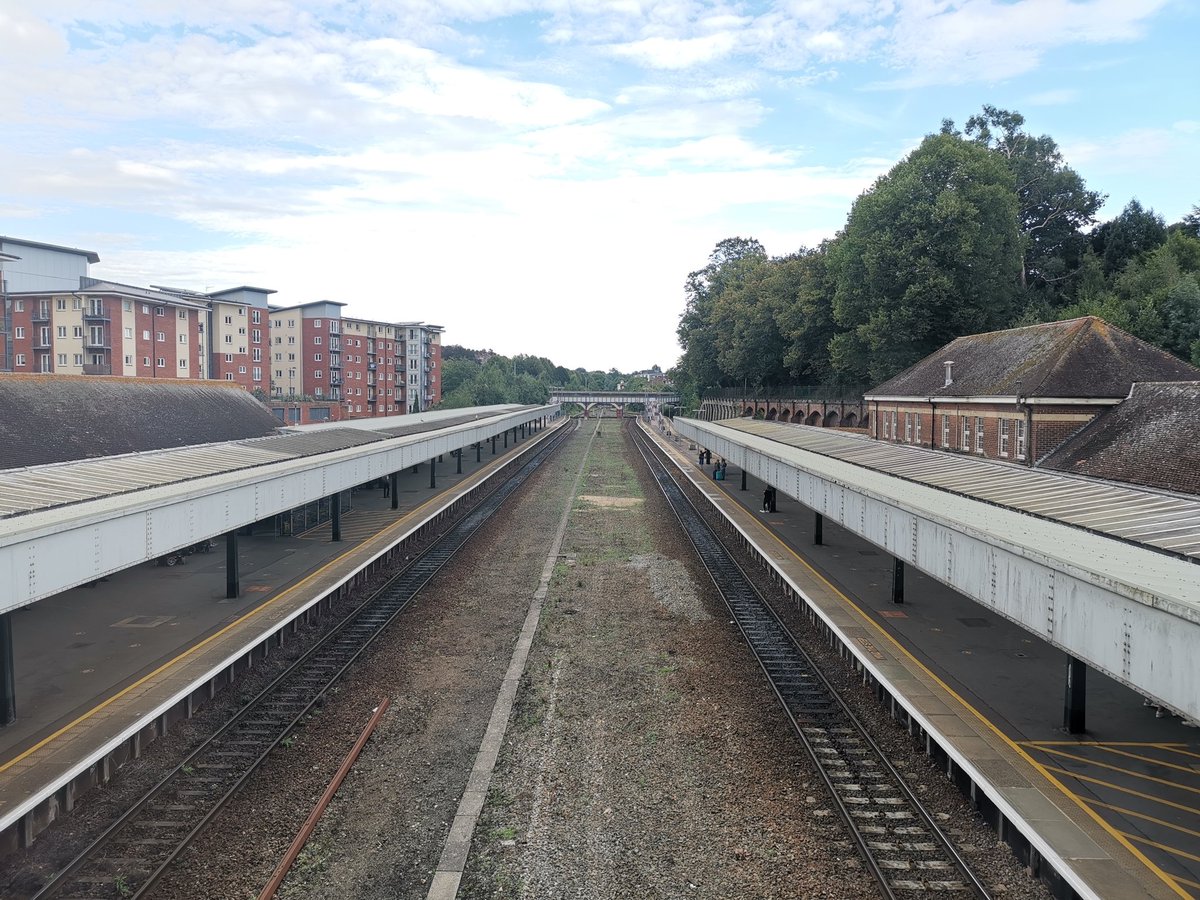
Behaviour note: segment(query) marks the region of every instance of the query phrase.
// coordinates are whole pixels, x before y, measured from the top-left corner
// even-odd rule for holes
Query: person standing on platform
[[[765,513],[769,511],[771,488],[765,487],[763,494],[762,507],[760,511]]]

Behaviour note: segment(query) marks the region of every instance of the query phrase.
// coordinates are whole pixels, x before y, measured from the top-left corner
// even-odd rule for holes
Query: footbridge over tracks
[[[679,404],[679,394],[673,391],[645,392],[604,391],[573,391],[558,389],[552,389],[550,399],[550,403],[574,403],[583,407],[585,417],[594,406],[611,406],[621,411],[629,404]]]
[[[230,596],[237,596],[236,530],[311,502],[329,500],[337,533],[341,492],[489,440],[516,438],[559,414],[558,403],[539,406],[495,406],[297,427],[273,436],[0,471],[0,618],[9,611],[208,539],[226,535],[230,569]]]
[[[1076,709],[1082,719],[1087,664],[1195,723],[1200,717],[1200,554],[1200,500],[1091,479],[875,442],[862,436],[819,428],[748,420],[713,422],[675,417],[673,427],[680,434],[811,508],[819,521],[826,516],[894,557],[893,601],[903,603],[903,567],[910,564],[1069,653],[1065,723]]]

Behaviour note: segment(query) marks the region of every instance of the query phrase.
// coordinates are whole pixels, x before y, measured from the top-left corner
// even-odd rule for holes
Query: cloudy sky
[[[0,173],[0,233],[98,251],[94,275],[126,282],[213,290],[243,284],[274,288],[277,303],[342,300],[351,314],[384,319],[422,319],[447,326],[446,342],[547,356],[568,367],[633,369],[674,363],[683,282],[723,237],[755,236],[775,255],[833,236],[857,195],[949,116],[960,124],[986,103],[1023,112],[1030,130],[1052,135],[1092,188],[1108,193],[1107,218],[1135,196],[1173,222],[1200,201],[1200,117],[1195,60],[1200,10],[1192,0],[786,0],[724,3],[689,0],[0,0]]]

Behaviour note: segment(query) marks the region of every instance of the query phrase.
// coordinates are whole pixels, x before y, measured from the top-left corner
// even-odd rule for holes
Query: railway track
[[[239,711],[240,712],[166,776],[35,894],[33,900],[55,898],[142,897],[269,755],[303,719],[376,638],[501,505],[567,437],[571,429],[564,427],[510,478],[463,517],[450,530],[347,617]]]
[[[988,893],[939,826],[837,692],[791,634],[695,506],[647,438],[636,427],[631,430],[638,449],[725,602],[825,784],[834,807],[844,821],[868,871],[875,877],[885,898],[925,897],[929,895],[988,898]]]

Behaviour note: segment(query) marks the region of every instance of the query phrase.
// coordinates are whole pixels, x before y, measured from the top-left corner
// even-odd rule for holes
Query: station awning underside
[[[1190,498],[915,447],[890,444],[827,429],[745,419],[714,422],[676,418],[675,429],[804,504],[1088,663],[1195,721],[1200,712],[1200,618],[1200,503]]]

